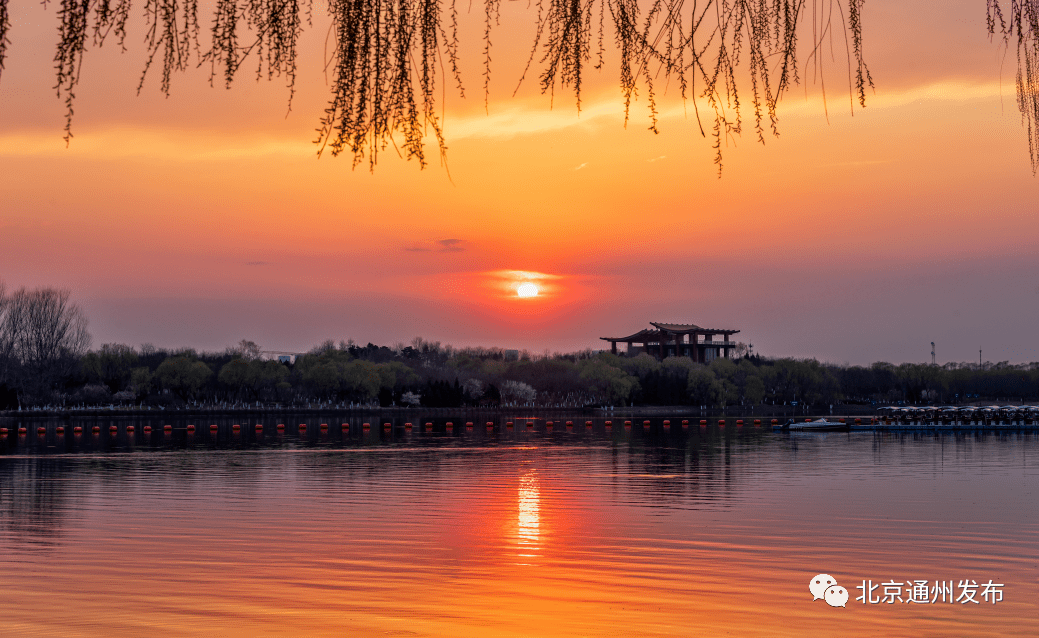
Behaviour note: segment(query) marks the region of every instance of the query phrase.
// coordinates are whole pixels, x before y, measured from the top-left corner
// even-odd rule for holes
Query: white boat
[[[813,421],[798,422],[794,421],[789,422],[783,425],[781,429],[793,431],[847,431],[851,429],[849,424],[836,421],[830,421],[824,418],[821,418]]]

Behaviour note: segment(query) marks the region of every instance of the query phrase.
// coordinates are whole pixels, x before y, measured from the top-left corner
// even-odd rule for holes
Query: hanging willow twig
[[[8,35],[10,27],[10,18],[7,4],[7,0],[0,0],[0,78],[4,69],[4,62],[6,58],[7,48],[10,43]]]
[[[289,92],[289,106],[294,95],[297,66],[297,45],[304,26],[300,13],[304,8],[298,0],[245,0],[240,3],[236,0],[217,0],[211,30],[212,42],[209,49],[200,55],[200,63],[210,62],[210,84],[214,83],[219,66],[223,68],[222,74],[225,86],[229,89],[242,63],[255,52],[258,65],[256,74],[257,78],[263,77],[265,66],[268,80],[285,75]],[[239,46],[239,30],[244,22],[246,28],[256,32],[248,46]],[[309,17],[312,7],[311,0],[307,0],[305,8]],[[195,19],[195,32],[197,33],[197,19]]]
[[[701,102],[713,111],[715,159],[720,171],[722,148],[743,130],[742,109],[749,102],[757,140],[765,142],[767,132],[778,136],[777,104],[784,92],[799,81],[798,36],[811,1],[813,19],[809,58],[818,64],[823,44],[832,38],[834,14],[847,30],[849,80],[860,105],[865,105],[866,85],[873,85],[862,55],[862,7],[865,0],[538,0],[535,38],[523,77],[537,63],[541,91],[553,99],[557,88],[571,90],[580,113],[586,72],[603,67],[608,13],[619,58],[619,85],[628,125],[631,106],[643,93],[651,131],[658,132],[657,85],[675,82],[682,99],[691,99],[699,122]],[[426,167],[425,142],[435,140],[442,160],[446,151],[436,89],[446,84],[445,58],[457,90],[464,96],[459,57],[458,22],[455,0],[328,0],[334,43],[326,68],[332,68],[331,96],[317,130],[318,154],[350,152],[355,167],[365,161],[373,170],[380,152],[392,145],[401,155]],[[198,0],[136,0],[144,5],[147,56],[138,87],[140,91],[153,64],[159,68],[159,89],[168,96],[174,72],[208,63],[211,84],[219,77],[228,88],[248,59],[256,60],[256,77],[285,77],[291,106],[297,78],[297,45],[305,23],[310,24],[311,0],[215,0],[208,47],[199,44]],[[58,94],[66,103],[65,142],[70,141],[74,100],[90,32],[96,48],[112,33],[125,51],[127,20],[133,0],[59,0],[59,41],[55,58]],[[485,108],[489,108],[492,33],[500,18],[500,0],[484,0],[483,73]],[[10,20],[7,0],[0,0],[0,72],[6,55]],[[1014,0],[1017,21],[1001,27],[1003,34],[1022,24],[1022,3]],[[1022,56],[1025,77],[1032,78],[1035,54]],[[990,0],[990,31],[997,13],[1002,24],[998,0]],[[815,15],[827,16],[817,24]]]
[[[64,140],[68,146],[72,136],[71,125],[74,109],[75,88],[79,80],[85,48],[90,6],[89,0],[61,0],[61,5],[58,12],[60,24],[59,29],[60,38],[55,57],[55,64],[57,79],[56,90],[59,98],[64,97],[66,109],[66,120]]]
[[[438,0],[330,0],[335,32],[335,64],[331,99],[318,129],[319,154],[329,147],[334,157],[347,149],[353,154],[355,167],[367,156],[370,168],[374,170],[379,152],[394,142],[394,134],[402,135],[404,155],[426,165],[423,140],[427,131],[432,131],[442,155],[446,152],[446,144],[436,109],[435,95],[441,14]]]
[[[988,0],[987,22],[990,35],[1000,34],[1009,49],[1011,39],[1016,37],[1018,66],[1016,77],[1017,102],[1028,137],[1028,145],[1033,175],[1039,170],[1039,94],[1039,0],[1012,0],[1010,4],[1009,17],[1004,16],[1000,0]]]

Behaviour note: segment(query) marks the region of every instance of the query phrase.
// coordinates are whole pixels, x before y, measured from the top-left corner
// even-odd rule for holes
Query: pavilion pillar
[[[612,340],[611,345],[611,352],[613,355],[617,355],[617,342]]]

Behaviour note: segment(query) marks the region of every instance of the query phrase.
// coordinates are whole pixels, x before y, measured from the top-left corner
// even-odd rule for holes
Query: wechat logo
[[[813,596],[813,601],[822,599],[829,605],[833,607],[845,607],[849,597],[848,591],[837,583],[835,578],[827,574],[818,574],[809,582],[809,589]]]

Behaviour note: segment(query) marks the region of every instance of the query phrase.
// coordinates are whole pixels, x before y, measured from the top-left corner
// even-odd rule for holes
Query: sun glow
[[[517,533],[520,545],[527,546],[526,550],[535,549],[540,537],[540,491],[537,473],[529,472],[521,477],[518,493],[518,510]]]
[[[571,298],[571,288],[568,284],[568,276],[525,270],[500,270],[476,273],[480,286],[486,290],[500,309],[509,312],[513,312],[522,307],[525,313],[535,313],[551,312],[561,303]],[[535,316],[529,314],[523,316]]]
[[[535,297],[538,295],[539,291],[538,287],[534,283],[526,282],[519,285],[516,290],[518,297],[524,298]]]

